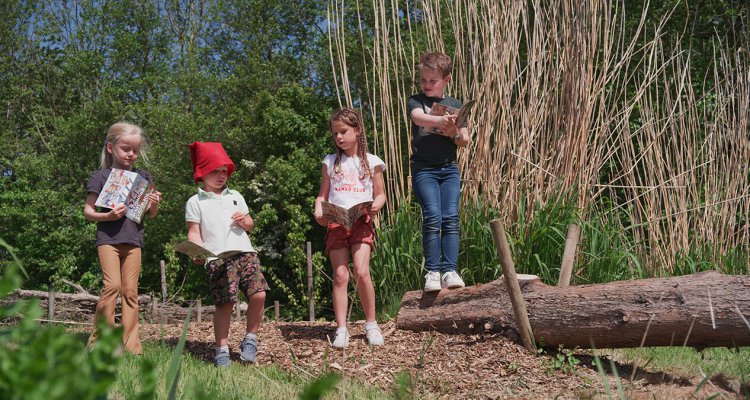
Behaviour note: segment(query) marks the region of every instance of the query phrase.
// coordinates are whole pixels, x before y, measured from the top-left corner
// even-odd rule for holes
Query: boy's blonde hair
[[[422,55],[418,66],[419,69],[426,69],[440,72],[443,78],[444,78],[450,74],[452,70],[452,59],[447,55],[440,52],[429,52]]]
[[[138,135],[141,139],[141,146],[139,150],[139,157],[148,165],[148,159],[146,155],[147,140],[146,139],[142,128],[134,124],[126,122],[119,122],[114,124],[109,128],[102,151],[101,156],[100,168],[103,169],[111,168],[113,164],[113,159],[112,154],[107,151],[107,144],[115,145],[123,135]]]
[[[362,169],[362,175],[360,175],[360,179],[371,175],[369,163],[367,158],[368,148],[367,141],[365,136],[363,120],[360,112],[352,108],[349,107],[334,111],[329,120],[329,129],[333,137],[333,128],[332,124],[338,120],[357,130],[357,155],[360,160],[360,165]],[[334,165],[333,172],[341,175],[341,156],[345,153],[336,144],[334,139],[334,145],[337,153]]]

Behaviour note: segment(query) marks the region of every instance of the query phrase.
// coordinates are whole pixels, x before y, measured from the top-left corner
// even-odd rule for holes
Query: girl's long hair
[[[336,152],[336,156],[333,171],[335,173],[341,174],[341,159],[344,152],[336,144],[333,138],[333,133],[332,124],[338,120],[357,130],[357,155],[359,158],[362,171],[359,179],[363,179],[371,176],[371,172],[367,155],[369,151],[365,134],[363,120],[360,112],[352,108],[348,107],[334,112],[329,119],[329,129],[332,134],[332,138]]]
[[[142,128],[134,124],[126,122],[119,122],[114,124],[109,128],[103,148],[101,153],[100,166],[101,169],[111,168],[113,164],[113,155],[107,151],[107,144],[115,145],[123,135],[138,135],[141,139],[141,146],[139,150],[139,158],[141,158],[145,164],[148,164],[148,159],[146,154],[147,142]]]

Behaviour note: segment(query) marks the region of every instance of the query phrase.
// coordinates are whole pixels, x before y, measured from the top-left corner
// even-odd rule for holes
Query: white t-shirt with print
[[[323,161],[330,179],[330,186],[328,198],[328,202],[332,203],[341,207],[348,208],[359,203],[373,200],[373,181],[371,176],[379,165],[384,173],[386,167],[384,162],[378,157],[367,152],[367,158],[371,171],[371,175],[360,179],[363,175],[359,157],[348,157],[342,154],[340,166],[342,174],[334,173],[334,166],[336,154],[328,154]]]

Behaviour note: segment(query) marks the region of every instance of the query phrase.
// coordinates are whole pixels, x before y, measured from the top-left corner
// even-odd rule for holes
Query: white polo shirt
[[[187,201],[185,217],[187,222],[199,223],[204,247],[216,254],[226,251],[233,250],[248,252],[255,252],[250,240],[245,230],[237,224],[232,221],[232,214],[237,211],[247,215],[248,208],[243,197],[239,192],[227,188],[219,195],[199,189],[197,194],[193,196]]]

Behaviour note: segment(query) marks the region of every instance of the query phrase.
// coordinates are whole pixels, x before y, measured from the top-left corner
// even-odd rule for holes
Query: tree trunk
[[[562,288],[546,285],[537,278],[529,280],[519,280],[535,341],[548,347],[614,348],[648,346],[691,346],[695,348],[750,345],[750,275],[724,275],[714,270],[686,276],[613,282],[605,284],[574,286]],[[415,331],[434,330],[447,333],[498,332],[515,340],[519,338],[509,297],[503,279],[498,279],[489,283],[461,289],[427,293],[420,291],[407,292],[403,297],[397,321],[398,328]]]

